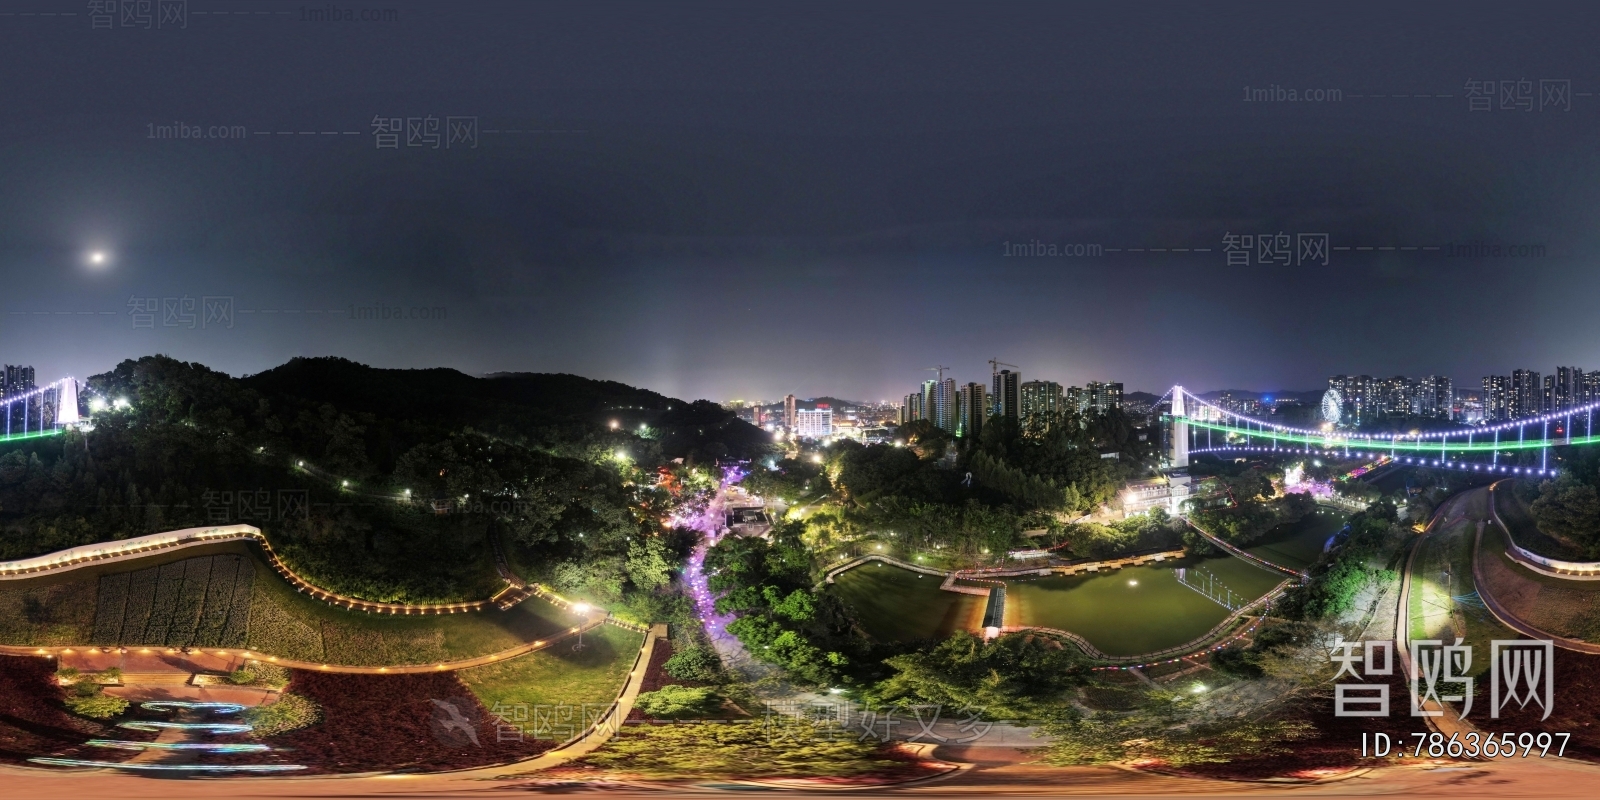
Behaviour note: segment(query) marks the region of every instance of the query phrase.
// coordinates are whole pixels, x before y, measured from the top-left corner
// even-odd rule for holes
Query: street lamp
[[[580,623],[578,627],[578,641],[571,649],[575,652],[581,651],[586,646],[583,642],[583,627],[587,620],[587,615],[590,610],[590,606],[585,603],[579,603],[573,606],[573,611],[580,616]]]

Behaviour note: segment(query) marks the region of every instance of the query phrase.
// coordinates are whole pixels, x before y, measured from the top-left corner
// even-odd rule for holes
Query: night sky
[[[40,380],[105,371],[122,359],[160,352],[242,375],[301,355],[338,355],[378,366],[569,372],[631,383],[680,397],[900,397],[942,363],[961,381],[987,379],[991,356],[1060,383],[1118,379],[1131,389],[1317,389],[1331,373],[1448,374],[1470,387],[1485,373],[1568,364],[1599,369],[1600,19],[1597,6],[1341,5],[1317,13],[1265,4],[1045,4],[376,2],[316,5],[187,1],[181,27],[170,2],[152,1],[148,19],[95,18],[88,4],[13,0],[0,9],[0,362],[36,364]],[[1292,244],[1282,260],[1229,264],[1224,236],[1284,233]],[[1454,242],[1542,246],[1543,257],[1461,257],[1445,253]],[[1005,256],[1006,242],[1099,246],[1098,257]],[[1338,90],[1337,102],[1246,101],[1248,90]],[[444,319],[352,319],[375,305]],[[1326,234],[1327,259],[1297,252],[1300,234]],[[392,19],[318,22],[303,17],[331,9]],[[151,138],[177,122],[207,138]],[[381,137],[374,119],[399,121],[393,149]],[[208,138],[240,125],[242,138]]]

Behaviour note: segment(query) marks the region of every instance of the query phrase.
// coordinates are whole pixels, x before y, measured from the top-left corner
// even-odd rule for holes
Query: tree
[[[707,683],[719,682],[722,678],[722,669],[720,660],[713,648],[703,645],[696,645],[676,651],[662,666],[667,674],[677,679]]]
[[[1600,554],[1600,499],[1594,486],[1580,482],[1569,475],[1564,474],[1553,481],[1546,481],[1540,487],[1540,497],[1532,503],[1531,511],[1539,529],[1546,534],[1584,552],[1591,557]]]
[[[659,719],[681,719],[702,716],[715,712],[721,707],[722,698],[709,688],[693,688],[674,684],[664,686],[655,691],[638,694],[635,706],[649,716]]]
[[[648,537],[641,541],[636,541],[630,544],[625,569],[630,580],[636,588],[645,591],[651,591],[667,585],[671,579],[671,564],[667,547],[658,537]]]
[[[971,708],[992,719],[1025,719],[1049,714],[1062,703],[1067,690],[1085,683],[1089,670],[1079,651],[1025,632],[1004,635],[987,644],[973,633],[959,632],[930,650],[899,655],[885,661],[896,672],[876,686],[870,694],[873,701],[881,704],[930,703],[952,708]]]

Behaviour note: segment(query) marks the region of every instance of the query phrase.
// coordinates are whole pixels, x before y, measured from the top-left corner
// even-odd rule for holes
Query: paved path
[[[586,632],[608,623],[634,630],[643,630],[638,627],[595,616],[582,625],[571,628],[551,638],[527,643],[502,651],[472,658],[418,665],[368,666],[343,665],[283,658],[250,650],[226,649],[201,650],[199,654],[252,659],[296,669],[351,674],[417,674],[453,671],[497,662],[545,649],[582,631]],[[0,645],[0,655],[59,657],[97,648],[75,647],[35,647]]]
[[[595,723],[566,743],[529,760],[493,767],[468,770],[463,773],[495,777],[547,769],[585,756],[597,749],[614,736],[631,712],[639,694],[657,643],[667,638],[668,630],[665,623],[657,623],[649,631],[626,682],[614,704]]]
[[[1439,506],[1430,522],[1414,541],[1406,560],[1402,574],[1395,629],[1397,658],[1408,679],[1415,680],[1416,668],[1411,660],[1408,646],[1411,630],[1411,619],[1409,601],[1414,562],[1425,538],[1448,524],[1450,511],[1456,511],[1456,521],[1465,517],[1460,508],[1469,492],[1456,495]],[[1457,734],[1463,736],[1479,730],[1473,724],[1461,718],[1459,711],[1448,703],[1428,700],[1422,704],[1423,712],[1434,715],[1422,717],[1429,727],[1448,737]],[[1406,697],[1402,701],[1409,704],[1412,698]]]

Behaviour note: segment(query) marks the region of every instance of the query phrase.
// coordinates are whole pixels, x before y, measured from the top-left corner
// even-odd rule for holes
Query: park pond
[[[1077,633],[1108,655],[1125,656],[1152,652],[1183,644],[1203,635],[1230,615],[1226,602],[1236,607],[1265,595],[1287,576],[1226,555],[1183,559],[1084,575],[1007,579],[1006,625],[1056,628]],[[850,608],[866,633],[882,640],[903,641],[946,636],[958,629],[977,631],[982,622],[984,598],[940,590],[940,578],[873,562],[838,575],[833,589]],[[1344,515],[1321,507],[1317,512],[1294,524],[1281,526],[1245,550],[1256,556],[1297,570],[1314,562],[1330,538],[1344,525]]]

